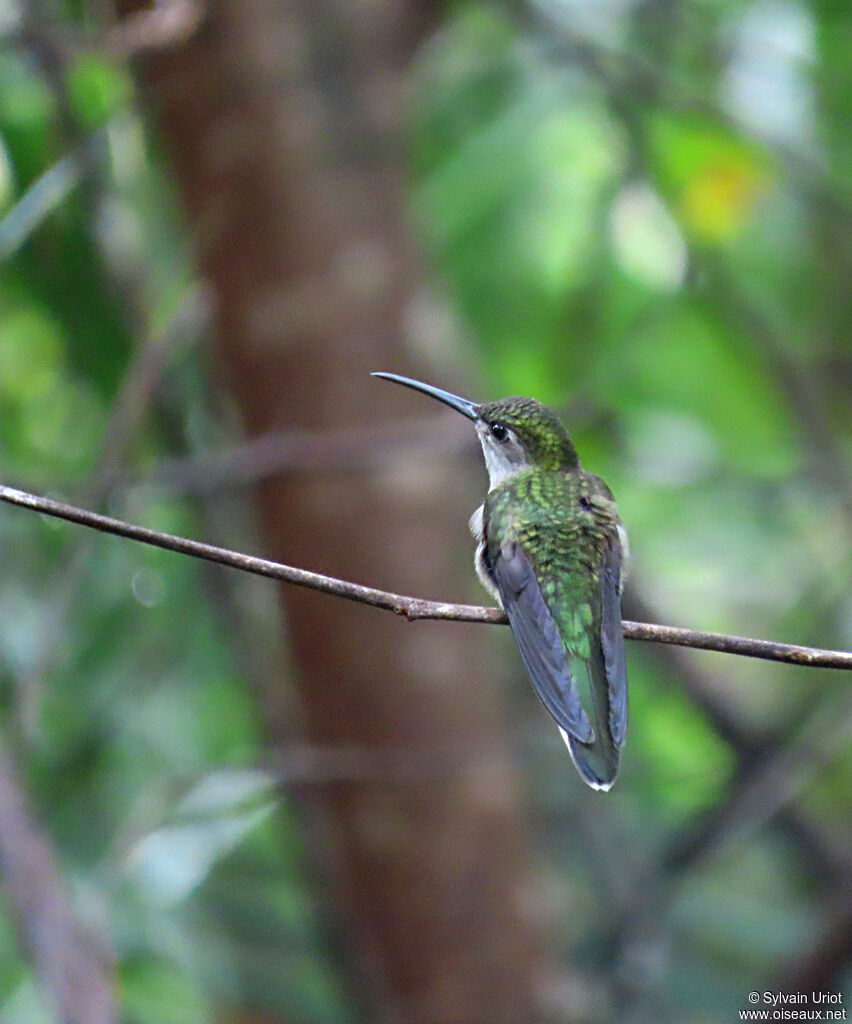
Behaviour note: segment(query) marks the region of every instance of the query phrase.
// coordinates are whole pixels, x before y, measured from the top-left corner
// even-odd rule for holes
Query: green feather
[[[507,544],[518,543],[532,566],[540,591],[562,641],[570,677],[596,735],[590,744],[565,736],[580,772],[594,785],[609,787],[617,772],[620,746],[613,740],[610,724],[610,687],[601,637],[602,600],[601,595],[602,568],[608,551],[617,543],[618,516],[606,484],[580,469],[573,472],[543,470],[537,467],[513,476],[488,494],[484,511],[489,560],[493,565]]]

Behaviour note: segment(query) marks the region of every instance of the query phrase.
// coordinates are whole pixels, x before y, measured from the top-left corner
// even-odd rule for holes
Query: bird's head
[[[568,471],[578,468],[580,462],[566,429],[552,410],[532,398],[510,397],[493,402],[480,404],[427,384],[391,373],[377,372],[372,375],[404,385],[439,400],[473,421],[481,443],[492,488],[519,472],[529,469]]]

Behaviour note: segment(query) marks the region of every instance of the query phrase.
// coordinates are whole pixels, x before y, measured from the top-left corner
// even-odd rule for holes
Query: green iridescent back
[[[518,545],[534,574],[541,596],[561,639],[571,682],[595,733],[591,742],[564,733],[577,765],[588,782],[607,789],[616,775],[626,719],[626,690],[616,683],[619,695],[613,693],[602,636],[602,624],[608,622],[612,632],[612,608],[603,607],[606,593],[618,608],[617,583],[603,575],[620,569],[621,551],[620,522],[612,496],[604,481],[578,468],[569,472],[532,469],[520,472],[489,492],[483,510],[487,563],[495,567],[517,558],[511,552]],[[620,613],[616,618],[620,644]],[[547,705],[546,694],[537,686],[540,695]]]
[[[595,618],[593,611],[600,585],[599,572],[609,537],[620,523],[610,491],[599,478],[583,471],[572,473],[545,471],[537,469],[519,474],[489,493],[483,510],[490,546],[512,538],[521,544],[535,571],[541,591],[566,643],[579,653],[574,644],[587,648],[586,632]]]

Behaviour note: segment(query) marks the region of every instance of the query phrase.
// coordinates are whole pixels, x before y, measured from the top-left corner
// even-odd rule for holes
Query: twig
[[[676,680],[684,693],[703,714],[718,736],[727,743],[737,759],[739,776],[767,758],[770,753],[788,742],[793,732],[791,727],[775,729],[771,734],[749,728],[740,721],[729,704],[715,688],[714,680],[684,648],[663,645],[653,649],[658,666],[666,670],[660,674],[660,681]],[[822,880],[845,877],[846,864],[841,862],[824,833],[806,817],[801,807],[791,803],[780,808],[773,823],[784,836],[793,840],[802,855],[808,858],[812,875]],[[632,571],[628,610],[646,620],[659,616],[642,592],[641,582]],[[810,694],[802,704],[787,711],[787,720],[798,725],[814,698]],[[632,889],[639,892],[645,880],[641,879]]]
[[[110,27],[100,42],[104,50],[112,57],[130,57],[142,52],[172,48],[182,43],[194,33],[201,23],[205,13],[205,4],[191,0],[158,0],[152,8],[128,16]]]
[[[68,61],[89,54],[120,60],[134,57],[138,54],[170,49],[179,46],[198,29],[206,14],[206,5],[195,0],[158,0],[148,9],[128,16],[94,32],[83,30],[75,25],[40,14],[37,22],[20,23],[0,32],[0,43],[7,46],[18,46],[25,49],[45,45]]]
[[[410,620],[425,619],[500,624],[507,624],[507,619],[501,609],[433,601],[384,591],[143,527],[5,486],[0,484],[0,500],[54,517],[158,547],[225,565],[258,575],[331,594],[391,611]],[[756,639],[709,633],[682,628],[624,621],[624,636],[629,639],[659,642],[815,667],[852,669],[852,653],[812,648]]]
[[[78,184],[82,169],[80,157],[77,153],[65,155],[38,177],[0,222],[0,260],[10,259],[36,229],[68,196]]]
[[[94,936],[78,923],[56,865],[54,853],[44,832],[32,818],[9,752],[0,743],[0,867],[13,911],[32,951],[36,975],[63,1024],[114,1024],[118,1014],[113,990],[114,980],[108,953],[99,947]]]
[[[830,903],[821,928],[809,950],[805,951],[800,960],[789,965],[774,984],[777,991],[791,992],[826,992],[838,988],[839,976],[848,965],[852,951],[852,901],[848,886],[844,885],[834,893],[835,898]]]
[[[650,100],[661,109],[688,115],[697,115],[741,137],[755,140],[782,163],[789,177],[809,200],[842,223],[847,223],[852,215],[852,196],[809,156],[765,131],[759,131],[707,97],[704,93],[685,84],[658,62],[621,48],[604,45],[561,22],[556,25],[546,15],[546,29],[538,32],[543,58],[552,60],[569,61],[582,69],[592,78],[602,83],[609,94],[648,106]],[[537,29],[538,14],[529,10],[529,5],[503,5],[513,12],[515,22],[530,31]]]
[[[723,802],[693,816],[691,822],[677,834],[649,868],[646,876],[633,879],[632,898],[626,901],[611,933],[612,948],[608,949],[609,959],[624,967],[633,952],[647,944],[675,899],[679,881],[698,864],[717,854],[720,847],[735,836],[754,832],[800,798],[807,785],[838,757],[845,747],[852,701],[847,691],[814,709],[788,744],[777,744],[739,771]]]
[[[427,447],[432,452],[440,444],[440,452],[474,450],[475,439],[458,430],[458,414],[449,413],[414,419],[409,417],[396,423],[384,423],[379,427],[359,427],[324,431],[289,429],[269,431],[226,450],[164,460],[155,466],[149,477],[126,485],[129,491],[153,489],[183,496],[210,496],[229,490],[242,488],[285,472],[313,473],[347,472],[386,463],[389,457],[408,450]]]
[[[385,467],[393,458],[415,451],[425,457],[451,454],[479,454],[479,447],[474,435],[461,428],[458,414],[448,411],[442,413],[382,422],[380,426],[366,425],[327,429],[300,429],[291,427],[267,431],[226,449],[201,451],[187,456],[158,460],[145,478],[121,481],[122,492],[133,494],[154,490],[180,496],[207,497],[249,486],[281,474],[351,473],[358,470]],[[573,401],[565,418],[575,424],[589,422],[596,411],[587,401]]]
[[[78,499],[89,505],[102,506],[112,493],[118,474],[149,405],[151,394],[178,344],[183,344],[189,332],[187,320],[194,306],[190,295],[166,323],[150,327],[138,341],[111,408],[96,464],[91,475],[78,492]],[[62,635],[64,622],[84,580],[90,560],[84,547],[75,551],[55,573],[47,596],[45,621],[50,625],[41,632],[35,656],[27,669],[20,672],[17,681],[17,701],[15,712],[22,735],[32,737],[38,727],[43,680],[51,675],[62,646],[57,639]],[[126,305],[134,305],[131,297]]]
[[[655,657],[659,666],[665,669],[661,677],[679,681],[678,685],[700,711],[719,736],[733,748],[740,760],[749,760],[764,738],[753,734],[743,726],[731,706],[714,686],[716,680],[703,672],[685,649],[672,646],[663,646],[655,649]],[[624,609],[644,621],[659,618],[659,609],[652,608],[643,592],[641,579],[632,568],[629,592],[625,594]]]

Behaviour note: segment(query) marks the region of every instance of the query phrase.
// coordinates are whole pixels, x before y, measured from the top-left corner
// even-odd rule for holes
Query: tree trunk
[[[414,396],[368,377],[370,369],[411,370],[402,342],[419,271],[404,229],[402,109],[409,60],[430,26],[432,5],[378,0],[303,2],[240,0],[211,3],[200,30],[181,46],[139,64],[182,192],[202,272],[213,290],[219,373],[237,398],[249,435],[281,427],[334,429],[375,423],[404,411],[425,412]],[[283,595],[310,743],[367,751],[375,772],[309,789],[329,820],[331,885],[351,954],[371,999],[370,1019],[420,1024],[527,1024],[540,1018],[534,989],[541,964],[535,928],[526,917],[528,879],[518,794],[509,759],[483,629],[459,624],[409,624],[385,613],[286,586]],[[478,500],[455,466],[421,455],[381,472],[327,475],[293,474],[264,485],[259,495],[270,557],[403,592],[447,599],[473,554],[463,524]],[[492,755],[491,767],[463,770],[457,759]],[[273,736],[292,736],[291,723],[271,721]]]

